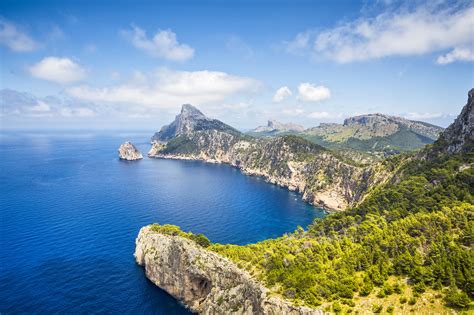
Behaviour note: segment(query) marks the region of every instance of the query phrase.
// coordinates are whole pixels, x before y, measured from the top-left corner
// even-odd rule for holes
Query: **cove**
[[[155,222],[179,225],[183,230],[204,233],[212,242],[243,244],[252,243],[293,231],[298,225],[305,227],[315,218],[324,216],[323,210],[311,206],[301,200],[297,193],[266,183],[263,179],[244,175],[239,170],[226,165],[217,165],[194,161],[151,159],[129,162],[117,160],[117,149],[124,140],[131,140],[145,155],[149,148],[149,136],[153,133],[41,132],[4,132],[0,133],[0,148],[2,156],[0,163],[1,250],[0,257],[0,313],[7,313],[116,313],[186,314],[187,310],[172,298],[147,280],[142,269],[136,265],[133,256],[135,238],[141,226]]]

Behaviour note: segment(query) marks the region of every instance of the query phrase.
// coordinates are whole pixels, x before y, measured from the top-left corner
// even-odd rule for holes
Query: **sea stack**
[[[127,141],[120,146],[118,150],[119,156],[120,159],[129,161],[142,159],[143,158],[142,154],[131,142]]]

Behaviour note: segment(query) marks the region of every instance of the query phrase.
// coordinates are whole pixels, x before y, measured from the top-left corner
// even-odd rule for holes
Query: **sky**
[[[0,120],[2,129],[131,129],[156,130],[173,119],[184,103],[194,104],[206,114],[243,130],[266,124],[267,119],[298,123],[308,127],[324,122],[341,122],[347,117],[376,112],[425,121],[444,126],[452,122],[466,102],[468,90],[474,87],[474,1],[348,1],[271,0],[211,1],[43,1],[3,0],[0,4]]]

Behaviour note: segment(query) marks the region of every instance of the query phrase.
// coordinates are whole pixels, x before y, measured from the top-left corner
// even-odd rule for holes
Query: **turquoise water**
[[[176,224],[187,230],[206,234],[212,242],[246,244],[277,236],[294,230],[298,225],[306,226],[316,217],[324,216],[323,212],[301,201],[297,194],[267,183],[258,178],[242,175],[239,170],[225,165],[216,165],[199,162],[150,159],[132,162],[118,161],[117,149],[124,140],[132,140],[144,154],[149,148],[148,140],[151,133],[44,133],[39,132],[9,133],[3,132],[0,136],[0,172],[1,242],[0,265],[0,313],[109,313],[184,314],[188,312],[179,303],[146,279],[143,269],[135,264],[133,255],[135,238],[141,226],[155,222]]]

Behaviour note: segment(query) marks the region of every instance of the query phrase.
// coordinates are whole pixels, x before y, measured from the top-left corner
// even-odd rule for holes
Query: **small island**
[[[119,156],[120,159],[129,161],[138,160],[142,159],[143,157],[142,153],[134,146],[131,142],[127,141],[120,146],[118,150]]]

